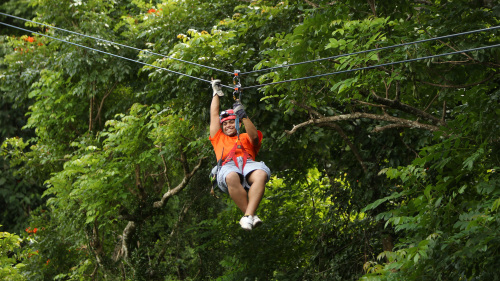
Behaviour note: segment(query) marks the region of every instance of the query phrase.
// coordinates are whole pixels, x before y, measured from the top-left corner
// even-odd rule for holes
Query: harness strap
[[[242,145],[238,145],[238,140],[233,147],[224,161],[221,166],[225,165],[227,163],[232,160],[233,160],[237,168],[238,167],[239,168],[238,162],[236,157],[235,154],[237,148],[243,149],[242,150],[244,155],[243,156],[243,165],[241,169],[243,170],[246,164],[247,160],[250,156],[249,155]]]

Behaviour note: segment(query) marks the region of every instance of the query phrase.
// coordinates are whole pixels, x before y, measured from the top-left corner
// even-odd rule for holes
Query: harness
[[[235,144],[222,164],[222,166],[224,165],[231,160],[233,160],[237,168],[239,168],[237,159],[235,155],[236,149],[241,149],[243,152],[243,159],[242,172],[244,168],[248,159],[249,155],[242,145],[240,139],[240,130],[239,121],[240,121],[238,116],[236,116],[235,123],[236,128],[237,132],[237,140]],[[234,72],[233,83],[235,87],[233,94],[233,98],[236,102],[237,101],[241,100],[241,85],[239,75],[240,71],[239,70],[235,70]],[[236,94],[239,94],[238,98],[237,99]]]
[[[217,184],[217,175],[221,167],[232,160],[237,168],[240,168],[237,160],[236,153],[235,155],[237,149],[241,149],[243,153],[243,164],[241,170],[243,171],[246,164],[248,158],[250,157],[248,153],[244,148],[241,142],[240,137],[240,128],[239,123],[240,121],[237,115],[235,119],[235,123],[237,134],[237,138],[236,142],[225,159],[224,158],[224,162],[222,158],[224,151],[224,147],[222,150],[220,159],[217,163],[217,168],[215,174],[211,174],[210,177],[212,184],[211,194],[215,197],[218,198],[215,194],[214,189]],[[233,98],[237,101],[241,100],[241,86],[239,76],[240,70],[235,70],[233,81],[235,85],[235,90],[233,93]],[[238,98],[236,98],[236,94],[240,94]]]
[[[230,161],[233,160],[237,168],[238,167],[239,168],[238,162],[235,154],[236,150],[237,149],[241,149],[243,152],[243,164],[241,169],[243,170],[249,157],[249,155],[247,151],[246,151],[241,143],[240,136],[239,138],[240,133],[239,126],[239,119],[240,118],[236,117],[235,126],[236,126],[237,134],[237,139],[235,144],[230,151],[228,155],[224,161],[221,165],[221,167],[223,166]]]
[[[241,170],[243,171],[246,164],[248,158],[252,158],[250,156],[241,143],[240,136],[239,138],[240,133],[239,126],[239,119],[240,118],[236,117],[235,124],[237,131],[237,139],[234,145],[224,160],[222,157],[224,154],[224,148],[222,149],[221,156],[217,163],[217,168],[214,175],[213,173],[209,176],[212,183],[212,187],[210,192],[213,197],[219,198],[215,194],[214,190],[217,184],[217,175],[221,168],[223,166],[232,160],[239,169],[239,166],[236,155],[236,150],[241,149],[243,153],[243,164]]]

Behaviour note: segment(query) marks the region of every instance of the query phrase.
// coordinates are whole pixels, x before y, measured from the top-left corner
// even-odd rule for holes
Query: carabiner
[[[241,85],[239,82],[234,89],[233,94],[233,98],[236,102],[236,100],[241,100]],[[238,98],[236,98],[236,94],[238,94]]]
[[[241,100],[241,86],[239,74],[241,72],[238,70],[234,70],[233,83],[235,86],[234,90],[233,95],[234,100]],[[238,94],[238,98],[236,98],[236,94]]]
[[[240,71],[238,70],[234,70],[233,83],[235,85],[240,83],[240,79],[239,75]]]

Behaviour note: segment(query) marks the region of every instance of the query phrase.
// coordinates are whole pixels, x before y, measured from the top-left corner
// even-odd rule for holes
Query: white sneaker
[[[253,226],[253,220],[252,216],[243,216],[240,220],[239,224],[244,230],[251,231]]]
[[[259,217],[255,215],[254,217],[253,215],[253,220],[252,227],[255,228],[256,228],[262,225],[262,221]]]

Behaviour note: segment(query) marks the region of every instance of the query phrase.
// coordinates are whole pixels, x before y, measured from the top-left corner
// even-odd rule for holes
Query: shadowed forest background
[[[500,43],[498,29],[348,56],[341,55],[500,25],[500,3],[486,0],[341,1],[187,0],[13,0],[0,2],[0,12],[148,51],[140,51],[1,15],[2,22],[149,64],[144,65],[16,29],[0,24],[0,280],[500,280],[500,47],[459,52]],[[220,79],[224,85],[233,85],[232,75],[215,69],[246,72],[336,56],[330,59],[241,75],[243,87],[359,68],[452,52],[457,54],[242,90],[242,101],[250,118],[265,137],[257,159],[271,168],[273,175],[258,211],[264,226],[246,233],[237,224],[241,214],[230,198],[218,192],[219,200],[210,195],[209,173],[216,160],[208,137],[211,84],[150,66],[154,65],[207,80]],[[233,102],[231,89],[226,89],[220,108],[230,108]],[[181,60],[216,68],[210,70]]]

